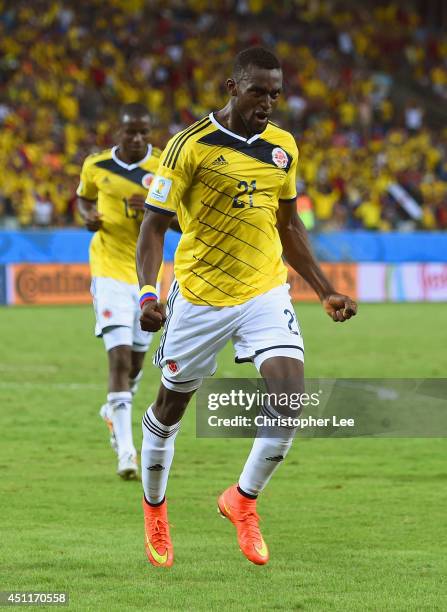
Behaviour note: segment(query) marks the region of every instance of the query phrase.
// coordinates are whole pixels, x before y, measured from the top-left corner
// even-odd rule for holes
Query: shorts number
[[[298,321],[297,321],[295,313],[289,309],[285,309],[284,314],[289,317],[288,323],[288,327],[292,334],[296,335],[300,335],[301,332]],[[292,328],[293,324],[297,325],[296,326],[297,331]]]
[[[249,195],[249,207],[253,207],[253,194],[256,189],[256,180],[252,180],[250,184],[245,181],[240,181],[238,185],[239,193],[238,195],[234,196],[233,201],[232,208],[245,208],[245,203],[239,200],[239,196]]]

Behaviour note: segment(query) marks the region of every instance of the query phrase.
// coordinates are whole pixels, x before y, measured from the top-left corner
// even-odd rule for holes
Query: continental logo
[[[91,282],[88,264],[41,264],[37,265],[24,264],[11,266],[12,272],[12,285],[14,289],[13,304],[82,304],[91,302],[90,287]]]

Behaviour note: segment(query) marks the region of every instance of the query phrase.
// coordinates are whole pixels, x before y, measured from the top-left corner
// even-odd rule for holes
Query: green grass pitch
[[[42,591],[70,591],[70,610],[354,610],[395,611],[446,610],[446,439],[316,439],[297,442],[258,503],[265,538],[270,547],[271,561],[265,568],[251,565],[238,550],[233,525],[218,518],[215,501],[219,491],[237,479],[251,441],[195,439],[194,405],[190,407],[179,436],[168,494],[176,561],[172,570],[152,568],[144,557],[140,483],[120,481],[115,475],[115,458],[97,412],[105,397],[106,361],[102,343],[92,337],[93,315],[90,307],[31,307],[0,310],[0,424],[1,590]],[[359,316],[348,324],[334,324],[316,304],[297,307],[306,342],[306,372],[309,377],[445,377],[447,334],[444,305],[395,305],[361,305]],[[134,427],[137,444],[141,441],[140,416],[158,387],[159,373],[149,362],[134,407]],[[218,374],[229,377],[255,375],[252,367],[234,365],[230,346],[221,354]]]

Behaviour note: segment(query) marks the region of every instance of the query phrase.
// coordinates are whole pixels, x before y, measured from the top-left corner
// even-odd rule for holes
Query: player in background
[[[159,163],[160,151],[149,143],[151,119],[147,109],[143,104],[133,103],[121,107],[117,145],[111,149],[87,157],[82,168],[80,184],[77,190],[78,208],[88,230],[94,232],[90,247],[90,262],[92,281],[91,290],[96,318],[95,335],[103,338],[108,357],[109,374],[107,401],[100,410],[100,414],[108,426],[111,434],[110,441],[118,456],[117,474],[124,479],[134,479],[138,477],[137,457],[132,434],[132,399],[142,375],[143,361],[153,335],[142,330],[139,323],[138,282],[135,267],[135,256],[136,244],[143,215],[145,196]]]
[[[204,377],[216,371],[216,354],[231,338],[237,362],[252,361],[261,374],[271,395],[301,393],[304,389],[304,345],[288,291],[287,272],[281,256],[309,283],[319,297],[325,310],[334,321],[344,321],[356,314],[357,304],[347,296],[337,293],[313,256],[304,227],[296,212],[296,175],[298,152],[294,137],[268,120],[282,90],[282,71],[277,58],[267,50],[254,47],[240,53],[236,58],[232,76],[226,83],[230,99],[224,108],[204,118],[171,139],[161,156],[158,170],[149,192],[137,247],[137,266],[140,284],[141,322],[143,329],[156,331],[164,324],[164,313],[154,287],[162,257],[164,236],[171,215],[177,213],[183,234],[175,256],[175,277],[167,303],[167,318],[155,362],[163,371],[158,397],[143,416],[142,478],[144,491],[145,542],[148,559],[153,565],[170,566],[173,561],[173,549],[169,531],[165,493],[174,451],[174,442],[187,404]],[[270,554],[259,529],[255,500],[288,452],[297,428],[279,426],[265,435],[259,431],[237,484],[226,489],[218,498],[218,508],[236,527],[239,547],[249,560],[260,565],[267,563]],[[267,417],[298,416],[291,408],[268,404],[261,409]]]

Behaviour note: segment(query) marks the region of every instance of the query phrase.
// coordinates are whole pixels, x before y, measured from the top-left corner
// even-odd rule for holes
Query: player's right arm
[[[140,287],[149,286],[156,287],[158,274],[163,258],[163,250],[165,234],[173,217],[147,209],[140,228],[140,232],[137,244],[136,257],[137,271]],[[146,331],[154,332],[159,330],[163,324],[165,319],[165,314],[163,305],[157,300],[145,302],[142,308],[142,313],[140,319],[141,328]]]
[[[138,277],[141,289],[149,285],[148,292],[153,294],[162,260],[165,233],[175,218],[176,212],[182,197],[189,185],[193,172],[193,154],[185,147],[181,147],[180,136],[176,135],[167,145],[161,157],[157,173],[152,182],[145,205],[147,210],[140,228],[136,256]],[[164,306],[157,300],[152,299],[143,303],[140,323],[143,330],[148,331],[158,331],[164,322]],[[171,160],[175,151],[179,152],[174,165]]]
[[[87,158],[84,163],[81,172],[80,182],[77,191],[77,207],[87,229],[93,232],[99,230],[102,224],[101,215],[98,211],[97,206],[97,200],[98,190],[93,178],[92,165],[89,158]]]
[[[94,232],[98,231],[101,227],[102,223],[101,216],[97,209],[97,205],[96,201],[91,201],[84,198],[77,196],[77,206],[80,214],[84,222],[86,228],[90,231]]]

